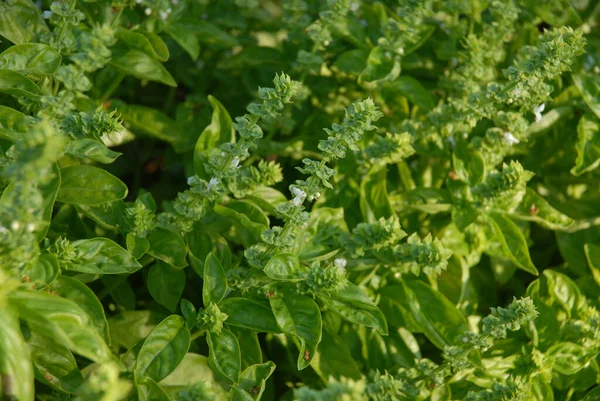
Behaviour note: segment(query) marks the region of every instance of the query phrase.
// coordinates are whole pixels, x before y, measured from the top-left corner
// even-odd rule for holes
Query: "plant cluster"
[[[85,0],[0,0],[0,397],[12,401],[568,401],[600,399],[600,169],[600,5],[595,1],[465,0]]]

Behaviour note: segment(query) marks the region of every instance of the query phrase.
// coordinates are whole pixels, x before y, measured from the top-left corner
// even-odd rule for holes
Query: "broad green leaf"
[[[258,186],[246,199],[251,201],[258,206],[267,213],[271,215],[277,215],[276,209],[277,205],[287,201],[286,196],[281,192],[276,189],[270,187]]]
[[[67,348],[35,333],[31,333],[27,341],[36,373],[36,379],[53,387],[69,392],[73,392],[80,386],[83,381],[83,377],[78,367],[74,356]]]
[[[237,233],[239,237],[239,241],[247,247],[259,241],[260,235],[270,225],[268,217],[264,213],[259,207],[245,200],[238,200],[229,202],[225,206],[215,205],[214,211],[221,216],[226,217],[231,220],[236,228]]]
[[[99,278],[105,286],[105,291],[107,291],[114,302],[118,305],[120,309],[127,310],[134,310],[136,307],[136,295],[130,283],[129,283],[127,275],[104,275]]]
[[[68,299],[76,303],[88,316],[91,324],[103,338],[108,345],[110,345],[110,339],[108,323],[106,319],[102,305],[94,292],[86,285],[72,278],[65,276],[60,276],[49,285],[49,290],[64,298]]]
[[[269,361],[262,364],[255,364],[248,367],[241,373],[239,384],[239,388],[244,390],[253,396],[252,399],[257,401],[261,397],[264,391],[266,381],[274,371],[276,366],[273,362]]]
[[[66,153],[83,159],[87,159],[105,164],[109,164],[115,161],[122,153],[113,151],[101,143],[93,139],[85,138],[84,139],[72,140],[67,147]]]
[[[125,214],[125,210],[126,206],[124,200],[118,200],[116,201],[108,202],[97,205],[89,206],[77,205],[76,207],[78,212],[80,212],[97,223],[102,227],[117,231],[120,231],[123,224],[123,218]]]
[[[204,305],[207,305],[212,302],[218,304],[225,296],[227,289],[227,278],[220,262],[215,255],[211,251],[207,257],[204,265],[203,284],[202,296]]]
[[[583,399],[580,401],[596,401],[600,399],[600,386],[596,387],[587,393]]]
[[[208,254],[212,252],[219,260],[227,272],[231,267],[231,263],[232,255],[227,242],[221,235],[213,233],[207,232],[198,224],[194,230],[186,235],[187,244],[189,251],[188,253],[191,265],[199,276],[203,278],[203,273],[204,263]]]
[[[176,268],[180,269],[187,266],[186,256],[187,252],[187,249],[185,244],[179,233],[174,232],[162,229],[156,229],[149,233],[147,237],[150,247],[148,254],[155,258],[165,262]]]
[[[557,302],[564,310],[569,318],[574,318],[584,311],[586,303],[585,298],[573,280],[564,274],[550,269],[548,269],[543,271],[543,276],[547,281],[547,286],[548,294],[551,298],[552,302]]]
[[[536,376],[531,379],[531,396],[533,397],[531,401],[554,401],[554,393],[551,385],[544,380],[541,376]]]
[[[486,171],[485,166],[485,162],[480,153],[471,146],[468,145],[465,141],[461,141],[455,148],[452,157],[454,171],[457,177],[473,186],[479,183],[483,180]]]
[[[550,347],[546,353],[547,357],[552,358],[554,362],[553,367],[554,371],[567,375],[574,374],[583,368],[586,363],[596,354],[590,351],[581,345],[569,342],[561,342]]]
[[[48,29],[38,7],[30,0],[11,0],[13,1],[0,3],[0,36],[3,36],[11,42],[17,45],[34,41],[38,35],[48,31]]]
[[[3,394],[10,398],[11,397],[19,401],[34,401],[34,374],[29,350],[21,334],[18,317],[12,313],[10,308],[4,307],[0,309],[0,375],[2,378]]]
[[[246,298],[231,297],[224,300],[219,304],[219,309],[224,313],[228,315],[227,324],[260,332],[280,333],[280,330],[272,311],[268,306],[251,300]]]
[[[578,176],[593,170],[597,168],[600,163],[600,122],[597,117],[590,114],[586,114],[581,117],[577,126],[578,140],[575,147],[577,152],[577,158],[575,162],[575,166],[570,170],[573,175]]]
[[[372,47],[372,49],[367,59],[366,67],[362,73],[358,76],[358,83],[363,87],[369,90],[375,89],[376,88],[387,82],[394,81],[399,75],[401,71],[401,66],[399,61],[393,57],[387,57],[386,53],[389,52],[378,46]]]
[[[177,83],[165,67],[156,59],[142,51],[117,45],[111,48],[112,56],[110,65],[116,68],[126,74],[131,75],[139,79],[144,79],[161,83],[173,87],[177,87]]]
[[[251,394],[250,394],[246,391],[243,389],[235,386],[231,388],[229,401],[253,401],[254,399]]]
[[[366,67],[366,62],[369,55],[368,50],[362,49],[354,49],[346,51],[339,56],[332,66],[333,67],[347,74],[351,74],[356,76],[360,74]]]
[[[360,193],[360,209],[365,222],[376,222],[380,217],[388,218],[395,214],[389,199],[387,189],[387,183],[386,179],[387,175],[385,166],[379,166],[373,168],[361,182]]]
[[[136,383],[136,387],[139,401],[172,401],[166,392],[152,379],[146,377],[142,383]]]
[[[545,351],[551,346],[555,344],[559,341],[560,333],[560,325],[556,315],[556,311],[550,306],[543,301],[540,295],[540,284],[541,280],[537,279],[529,285],[526,293],[533,301],[539,315],[530,326],[530,330],[527,334],[532,338],[536,347],[541,351]]]
[[[600,119],[600,77],[596,74],[591,74],[581,73],[572,75],[573,81],[578,89],[583,99],[587,105],[596,116]]]
[[[387,335],[388,331],[387,323],[385,317],[375,304],[362,289],[352,283],[348,282],[345,288],[336,293],[328,295],[318,295],[319,299],[327,306],[338,313],[345,319],[353,323],[377,329],[382,335]]]
[[[126,349],[130,349],[136,344],[148,336],[161,320],[157,315],[147,310],[140,310],[136,311],[125,311],[113,316],[108,319],[110,333],[113,346],[120,346]]]
[[[213,109],[211,122],[203,131],[196,142],[193,155],[194,159],[194,169],[196,174],[202,178],[209,180],[211,178],[205,173],[204,165],[208,160],[208,155],[211,149],[223,142],[235,142],[235,133],[230,115],[223,105],[213,96],[209,95],[208,99]]]
[[[0,69],[0,93],[5,93],[17,97],[21,97],[38,98],[44,94],[39,87],[32,81],[24,75],[15,71],[4,69]]]
[[[304,266],[301,266],[297,256],[293,254],[284,253],[278,254],[272,257],[265,266],[263,270],[266,275],[275,280],[298,281],[305,279],[308,271]]]
[[[311,362],[311,366],[315,371],[324,381],[328,381],[330,377],[336,378],[345,377],[358,380],[362,377],[361,371],[349,350],[348,345],[340,338],[336,335],[329,333],[328,330],[323,330],[322,339],[317,349],[317,352]]]
[[[319,207],[311,211],[310,218],[307,226],[298,234],[296,244],[296,253],[298,253],[298,258],[303,261],[315,261],[328,259],[332,253],[337,252],[340,246],[338,238],[340,234],[348,232],[346,221],[344,219],[344,208],[339,208]]]
[[[164,262],[158,261],[149,269],[147,280],[147,286],[152,298],[174,313],[181,298],[185,286],[186,280],[185,271],[173,268]]]
[[[153,33],[141,30],[133,31],[123,28],[119,28],[117,31],[115,37],[127,44],[130,48],[139,50],[162,62],[166,61],[169,57],[169,51],[167,46],[159,36]]]
[[[172,315],[165,319],[153,329],[144,342],[139,352],[134,369],[134,373],[137,383],[143,383],[148,378],[154,381],[160,381],[166,377],[175,370],[189,349],[191,336],[185,325],[184,321],[180,316]]]
[[[59,263],[55,256],[44,251],[34,263],[26,265],[21,272],[21,277],[26,278],[35,284],[37,289],[43,289],[57,278],[60,271]]]
[[[244,369],[251,365],[260,364],[263,362],[262,356],[262,352],[257,333],[253,331],[233,326],[229,326],[229,329],[236,337],[240,346],[242,369]]]
[[[209,365],[208,359],[206,356],[193,353],[187,353],[184,358],[175,370],[168,376],[160,382],[160,385],[171,398],[173,400],[177,400],[179,391],[189,386],[201,381],[209,383],[216,397],[215,401],[226,399],[226,393],[221,385],[216,382],[215,374]]]
[[[0,69],[7,69],[19,72],[23,74],[36,76],[51,75],[55,73],[60,65],[61,61],[61,55],[48,45],[39,43],[27,43],[13,46],[9,48],[0,54]]]
[[[49,229],[55,202],[62,181],[60,168],[59,168],[58,163],[54,163],[53,170],[54,176],[50,181],[39,187],[40,194],[43,196],[43,200],[42,209],[37,212],[37,217],[38,221],[42,221],[45,223],[39,224],[36,228],[36,234],[38,241],[42,241],[46,235]]]
[[[410,76],[403,75],[395,79],[391,84],[384,87],[382,92],[385,98],[401,95],[406,97],[412,103],[424,110],[431,110],[435,105],[432,95],[426,90],[418,80]]]
[[[105,342],[95,326],[93,321],[83,308],[73,301],[45,292],[27,291],[21,290],[10,293],[9,301],[18,311],[20,318],[26,321],[32,330],[43,336],[48,338],[93,361],[100,362],[105,362],[114,358]]]
[[[12,108],[0,105],[0,138],[7,139],[13,141],[18,138],[27,133],[28,129],[27,124],[28,116]]]
[[[322,329],[322,322],[320,309],[313,299],[307,296],[293,293],[294,292],[283,292],[269,298],[270,304],[276,319],[278,325],[284,333],[296,337],[300,342],[300,351],[297,362],[298,371],[307,367],[314,356],[318,345],[321,339]]]
[[[527,243],[522,231],[509,218],[504,215],[496,213],[489,213],[489,221],[495,232],[497,241],[499,241],[506,256],[509,259],[519,268],[533,275],[539,275],[538,271],[531,260]]]
[[[190,55],[190,56],[195,62],[198,58],[200,53],[200,44],[199,38],[195,35],[190,35],[185,25],[176,24],[172,24],[166,27],[165,32]]]
[[[140,259],[150,248],[150,244],[147,238],[140,238],[136,237],[131,234],[127,234],[126,239],[126,244],[128,252],[136,259]]]
[[[223,328],[220,334],[212,333],[208,333],[207,340],[209,347],[209,356],[218,371],[223,375],[235,383],[239,382],[241,366],[241,357],[239,344],[234,334]]]
[[[171,143],[186,141],[187,135],[184,129],[175,121],[165,114],[156,109],[139,105],[127,104],[118,100],[111,100],[110,102],[118,111],[123,119],[125,126],[133,132],[149,136],[164,141]]]
[[[443,295],[421,281],[415,280],[409,280],[398,286],[386,286],[381,291],[382,295],[394,299],[403,306],[404,310],[410,314],[404,318],[411,320],[416,327],[421,332],[435,345],[441,349],[450,345],[458,345],[460,336],[468,330],[467,321],[460,311]]]
[[[518,207],[511,215],[521,220],[531,221],[535,222],[548,229],[553,230],[558,230],[566,228],[573,223],[573,219],[553,208],[545,199],[530,188],[526,188],[526,192],[524,197]]]
[[[74,241],[72,244],[77,252],[77,258],[63,267],[68,270],[72,270],[84,273],[97,274],[119,274],[132,273],[138,270],[142,267],[132,255],[120,246],[108,238],[99,237],[85,240]]]
[[[79,205],[90,206],[118,200],[125,198],[128,192],[127,186],[119,179],[103,169],[88,165],[76,165],[66,167],[61,169],[62,182],[56,200],[60,202]]]

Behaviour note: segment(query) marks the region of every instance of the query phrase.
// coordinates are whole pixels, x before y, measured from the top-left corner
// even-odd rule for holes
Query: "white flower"
[[[219,184],[219,179],[215,177],[212,177],[207,185],[207,189],[209,190],[213,188],[215,186]]]
[[[137,5],[138,4],[140,4],[144,1],[142,0],[136,0]]]
[[[397,50],[397,53],[401,55],[405,54],[404,53],[404,49],[401,47],[400,46]]]
[[[303,202],[307,195],[304,191],[296,187],[291,187],[291,191],[294,196],[292,202],[296,207],[301,206]]]
[[[169,14],[168,12],[161,10],[160,9],[159,14],[160,18],[164,21],[168,18]]]
[[[326,40],[328,41],[324,41],[323,44],[325,46],[329,46],[330,42],[331,41]]]
[[[0,234],[4,234],[8,232],[8,231],[5,226],[0,225]]]
[[[334,260],[334,264],[338,269],[343,270],[344,270],[347,264],[347,262],[345,258],[337,258]]]
[[[177,5],[179,2],[179,0],[172,0],[172,4]]]
[[[144,11],[144,13],[148,16],[149,16],[153,13],[152,12],[151,8],[146,8]]]
[[[47,10],[42,13],[44,19],[48,19],[52,16],[53,12],[48,10]]]
[[[504,132],[503,134],[503,138],[506,143],[511,146],[514,144],[518,144],[520,141],[510,132]]]
[[[187,178],[187,184],[191,186],[193,184],[194,180],[194,176],[191,176]]]
[[[35,226],[36,225],[32,223],[28,223],[26,228],[27,228],[28,233],[29,232],[34,232],[36,228]]]
[[[238,157],[235,157],[231,162],[231,167],[233,168],[237,168],[239,165],[240,161]]]
[[[545,107],[545,103],[543,103],[538,106],[535,106],[533,110],[533,112],[535,116],[535,121],[538,122],[542,119],[542,112],[544,111]]]
[[[15,231],[19,230],[20,226],[21,226],[19,222],[17,221],[13,221],[11,224],[11,228],[14,232]]]

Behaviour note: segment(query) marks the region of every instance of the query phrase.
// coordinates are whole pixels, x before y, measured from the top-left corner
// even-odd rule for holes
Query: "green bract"
[[[588,401],[599,399],[600,369],[600,8],[598,1],[468,0],[40,0],[0,0],[0,399],[10,401]]]

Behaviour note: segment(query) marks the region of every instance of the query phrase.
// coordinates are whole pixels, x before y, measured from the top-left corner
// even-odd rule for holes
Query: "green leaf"
[[[9,48],[0,54],[0,69],[6,69],[16,71],[26,75],[41,76],[54,74],[57,70],[61,63],[61,55],[48,45],[39,43],[27,43],[13,46]]]
[[[399,75],[401,71],[401,66],[399,61],[395,58],[386,56],[386,51],[378,46],[372,47],[372,49],[367,59],[367,65],[363,72],[359,75],[358,80],[359,85],[369,90],[375,89],[387,82],[394,81]]]
[[[149,107],[138,105],[127,104],[117,99],[109,101],[120,113],[126,127],[135,133],[146,135],[169,143],[182,142],[187,140],[187,135],[184,129],[177,122],[158,110]]]
[[[382,294],[395,299],[403,305],[410,315],[409,317],[434,345],[441,349],[449,345],[458,345],[460,337],[469,329],[465,318],[462,314],[445,296],[424,283],[416,280],[403,281],[403,286],[389,286],[382,289]]]
[[[322,295],[317,296],[327,306],[338,313],[345,319],[353,323],[377,329],[383,335],[387,335],[388,331],[387,323],[385,317],[375,304],[362,289],[352,283],[348,282],[345,288],[336,293],[333,293],[328,296]]]
[[[5,93],[17,97],[21,97],[38,98],[44,94],[39,87],[32,81],[24,75],[18,72],[4,69],[0,69],[0,93]]]
[[[372,169],[362,181],[360,189],[360,208],[364,221],[372,223],[377,221],[380,217],[388,218],[395,214],[389,199],[387,191],[387,175],[385,166],[377,166]]]
[[[60,271],[59,263],[55,256],[44,251],[34,263],[26,265],[21,272],[21,277],[27,277],[35,284],[37,289],[43,289],[57,278]]]
[[[60,276],[50,284],[49,290],[64,298],[68,299],[76,303],[89,317],[90,323],[102,337],[106,343],[110,345],[110,338],[108,325],[102,305],[94,292],[86,285],[72,278],[64,276]]]
[[[273,297],[269,298],[270,304],[276,319],[278,325],[284,333],[296,337],[300,342],[300,351],[297,362],[298,371],[307,367],[314,356],[318,345],[321,339],[322,327],[322,322],[320,309],[313,299],[307,296],[293,293],[294,292],[282,292]]]
[[[228,316],[226,323],[230,325],[244,328],[260,332],[280,333],[279,327],[271,309],[267,306],[246,298],[231,297],[224,300],[218,305],[220,310]]]
[[[533,221],[550,230],[560,230],[569,226],[573,223],[573,219],[553,208],[545,199],[530,188],[526,188],[526,192],[524,197],[518,207],[511,215],[520,220]]]
[[[166,29],[169,33],[174,32],[197,36],[200,41],[207,44],[215,47],[230,48],[238,44],[237,40],[227,33],[212,23],[208,21],[193,19],[189,19],[183,18],[169,24]]]
[[[70,392],[74,392],[83,382],[83,377],[78,367],[74,356],[67,348],[35,333],[31,333],[27,341],[36,373],[36,380],[40,381],[55,388]]]
[[[204,265],[203,286],[202,296],[204,305],[208,305],[212,302],[218,304],[225,296],[227,289],[227,278],[220,262],[215,255],[211,251],[207,257]]]
[[[412,103],[418,106],[425,111],[430,110],[436,105],[431,94],[423,86],[418,80],[410,76],[402,75],[393,81],[390,85],[386,85],[382,91],[385,98],[392,96],[396,96],[400,95],[406,97]]]
[[[506,256],[519,268],[533,275],[539,275],[538,271],[531,260],[526,240],[522,232],[517,225],[504,215],[496,213],[489,213],[489,221],[495,232],[497,240],[499,241]]]
[[[571,170],[571,174],[578,176],[593,170],[597,168],[600,163],[600,124],[599,119],[590,114],[586,114],[581,117],[577,126],[578,140],[575,147],[577,152],[577,158],[574,166]]]
[[[584,398],[580,401],[596,401],[600,399],[600,386],[594,388],[586,394]]]
[[[276,366],[273,362],[269,361],[262,364],[254,364],[245,369],[241,374],[239,383],[239,387],[248,393],[253,395],[252,399],[259,400],[264,391],[266,380],[270,377],[275,370]]]
[[[553,303],[557,302],[563,309],[569,318],[574,318],[584,311],[583,310],[586,306],[586,302],[585,298],[574,281],[564,274],[550,269],[543,270],[543,276],[547,281],[547,291]]]
[[[167,46],[159,36],[153,33],[141,30],[133,31],[119,27],[115,35],[117,38],[127,44],[129,48],[139,50],[156,59],[163,62],[168,60],[169,56],[169,51]]]
[[[11,42],[17,45],[34,41],[41,33],[48,32],[48,29],[37,6],[31,0],[13,0],[9,2],[4,2],[0,4],[0,36],[3,36]]]
[[[583,99],[587,105],[596,116],[600,119],[600,77],[596,74],[591,74],[581,73],[572,75],[573,81],[578,89]]]
[[[344,342],[341,338],[336,335],[329,333],[328,330],[323,330],[322,340],[319,344],[316,354],[311,362],[311,366],[315,371],[324,381],[328,381],[331,376],[337,379],[341,377],[345,377],[357,380],[362,379],[362,374],[360,369],[351,354],[348,348],[348,344]]]
[[[186,282],[185,271],[173,268],[164,262],[158,261],[149,269],[147,280],[147,286],[152,298],[174,313],[181,298]]]
[[[178,24],[171,24],[165,28],[165,32],[184,50],[189,54],[193,61],[195,61],[198,59],[200,52],[200,44],[199,38],[195,35],[190,35],[187,26]]]
[[[588,263],[593,277],[596,283],[596,284],[600,285],[600,245],[596,244],[589,243],[584,245],[584,250],[586,257]]]
[[[120,246],[108,238],[99,237],[85,240],[74,241],[72,244],[77,253],[77,258],[63,267],[68,270],[72,270],[84,273],[95,274],[117,274],[132,273],[138,270],[142,267],[133,256]]]
[[[369,51],[364,49],[354,49],[346,51],[339,56],[332,66],[347,74],[355,75],[359,75],[366,67],[366,62],[369,55]]]
[[[253,401],[254,399],[248,392],[238,387],[233,387],[231,388],[229,401]]]
[[[10,308],[2,307],[0,310],[0,376],[4,394],[8,397],[20,401],[34,401],[34,374],[29,351],[25,342],[21,334],[18,317],[12,313]]]
[[[120,346],[127,349],[131,349],[135,345],[148,336],[161,320],[163,318],[147,310],[140,310],[136,311],[123,311],[113,316],[108,319],[112,345],[117,347]]]
[[[177,83],[165,67],[156,59],[140,50],[134,49],[130,49],[126,47],[117,45],[111,48],[112,56],[110,65],[124,73],[135,77],[139,79],[144,79],[161,83],[173,87],[177,87]]]
[[[185,326],[184,320],[180,316],[172,315],[165,319],[153,329],[144,342],[139,352],[134,369],[134,375],[137,383],[142,383],[149,379],[159,382],[173,372],[182,360],[189,349],[191,338],[189,331]]]
[[[62,182],[56,200],[64,203],[88,206],[93,205],[98,205],[104,203],[123,199],[127,196],[128,190],[126,185],[119,179],[103,169],[88,165],[76,165],[66,167],[61,169]]]
[[[66,153],[83,159],[87,159],[101,163],[109,164],[115,161],[122,153],[113,151],[108,148],[104,144],[92,139],[85,138],[83,139],[74,140],[70,142],[67,148]]]
[[[185,243],[179,234],[174,232],[162,229],[156,229],[148,234],[147,238],[150,244],[150,249],[148,250],[148,254],[155,258],[163,261],[176,268],[180,269],[187,266],[186,256],[187,254],[187,249]]]
[[[20,290],[11,292],[9,296],[9,301],[18,311],[20,318],[26,321],[33,331],[48,338],[93,361],[100,362],[106,362],[114,358],[91,318],[82,307],[72,301],[50,293]]]
[[[228,329],[223,329],[220,334],[209,332],[207,336],[207,340],[209,347],[209,357],[214,364],[219,373],[220,373],[235,383],[239,382],[241,366],[241,357],[239,344],[235,336]]]
[[[230,331],[235,335],[240,346],[242,369],[244,369],[251,365],[263,363],[262,352],[257,333],[253,331],[233,326],[229,326]]]
[[[339,208],[319,207],[311,211],[309,223],[298,235],[295,252],[297,252],[299,260],[306,261],[325,260],[338,250],[340,246],[338,238],[340,234],[349,232],[344,217],[344,208]]]
[[[208,162],[208,157],[210,150],[224,142],[235,142],[235,133],[230,115],[223,105],[213,96],[209,95],[208,99],[213,109],[211,122],[203,131],[196,142],[193,155],[194,161],[194,169],[196,174],[202,178],[206,179],[210,179],[206,173],[203,165]]]
[[[54,177],[48,182],[38,188],[43,199],[42,209],[36,212],[38,221],[44,222],[36,227],[36,234],[38,241],[42,241],[46,235],[49,229],[54,206],[62,180],[61,173],[58,163],[54,163],[53,169]]]
[[[454,170],[458,178],[468,183],[473,186],[481,182],[485,175],[485,163],[480,153],[470,146],[464,141],[461,141],[455,148],[452,155],[452,159]]]
[[[589,352],[584,346],[569,342],[561,342],[550,347],[546,353],[546,356],[554,359],[553,370],[566,375],[574,374],[583,368],[586,363],[593,357],[595,353]]]
[[[151,379],[146,377],[142,383],[136,383],[136,387],[139,401],[172,401],[168,395],[155,381]]]
[[[214,210],[216,213],[231,220],[235,226],[240,241],[247,247],[259,241],[260,235],[264,230],[268,228],[270,224],[268,218],[260,208],[252,203],[244,200],[228,202],[225,206],[215,205]]]
[[[294,254],[282,253],[283,254],[278,254],[272,257],[265,266],[263,270],[266,275],[275,280],[298,281],[305,279],[308,271],[305,267],[300,265],[298,257]]]
[[[127,234],[126,239],[126,244],[128,252],[136,259],[140,259],[150,248],[150,244],[147,238],[140,238],[136,237],[131,234]]]
[[[28,116],[12,108],[0,105],[0,138],[7,139],[13,141],[20,137],[28,131],[27,122]]]

